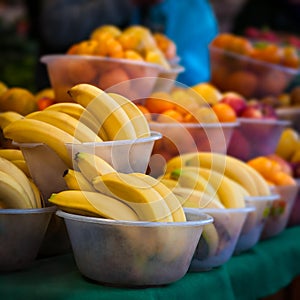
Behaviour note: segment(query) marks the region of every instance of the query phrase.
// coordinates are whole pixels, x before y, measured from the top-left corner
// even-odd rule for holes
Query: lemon
[[[300,142],[299,141],[299,137],[298,132],[291,128],[287,128],[285,129],[284,129],[279,139],[275,152],[277,154],[281,157],[289,161],[294,154],[294,153],[299,146]]]
[[[222,93],[213,85],[209,83],[200,83],[191,87],[194,91],[201,95],[208,103],[209,104],[216,104],[222,97]]]

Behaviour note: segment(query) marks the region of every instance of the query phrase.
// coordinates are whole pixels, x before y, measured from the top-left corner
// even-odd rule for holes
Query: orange
[[[78,54],[79,43],[78,43],[71,45],[68,49],[66,53],[67,54],[73,55]]]
[[[273,174],[280,172],[281,168],[281,166],[276,162],[264,156],[259,156],[248,161],[247,164],[254,168],[257,171],[266,179],[273,182],[271,179],[270,175]]]
[[[300,61],[297,49],[295,47],[291,46],[287,46],[283,47],[283,55],[282,64],[285,66],[293,68],[298,68],[300,63]]]
[[[98,82],[98,86],[103,90],[105,90],[115,85],[119,85],[122,81],[122,89],[126,90],[130,90],[130,83],[128,74],[122,68],[118,67],[113,69],[106,72],[101,75]]]
[[[212,110],[213,110],[217,117],[220,122],[234,122],[237,120],[237,116],[233,108],[227,104],[225,103],[217,103],[212,106]]]
[[[145,104],[146,108],[152,113],[161,113],[164,111],[171,109],[173,109],[175,106],[169,94],[165,92],[154,92],[150,97],[146,99]]]
[[[203,97],[206,102],[210,104],[214,104],[218,102],[222,97],[222,95],[220,91],[213,85],[209,83],[200,83],[193,86],[192,85],[192,90],[193,90],[198,93],[201,97]]]
[[[176,50],[177,52],[176,44],[169,38],[165,35],[161,33],[154,33],[153,36],[157,44],[160,49],[164,54],[167,59],[172,59],[176,57]]]
[[[183,122],[183,118],[182,114],[178,111],[174,109],[168,109],[170,110],[163,111],[157,118],[157,122],[162,123]]]
[[[136,51],[134,50],[128,50],[124,51],[124,58],[133,60],[144,61],[143,57]]]
[[[145,116],[148,122],[149,122],[153,119],[152,118],[150,111],[144,106],[140,104],[136,104],[136,105]]]
[[[98,27],[92,31],[91,36],[90,34],[90,39],[98,40],[102,39],[103,36],[110,37],[116,37],[120,36],[122,32],[117,26],[111,25],[103,25],[99,27]]]
[[[276,185],[295,185],[296,183],[296,182],[293,177],[289,175],[282,171],[278,171],[280,172],[275,172],[270,174],[269,179],[272,182]]]
[[[107,37],[109,38],[104,37],[96,43],[99,44],[95,50],[95,55],[106,56],[104,57],[122,58],[124,57],[124,53],[123,48],[119,41],[112,37]]]
[[[78,44],[76,48],[76,52],[77,54],[86,55],[94,55],[97,47],[98,47],[98,42],[94,40],[84,40]]]

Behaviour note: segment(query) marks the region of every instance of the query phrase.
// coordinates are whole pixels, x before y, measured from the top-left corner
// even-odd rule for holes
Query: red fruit
[[[54,99],[46,97],[42,97],[44,98],[40,98],[37,102],[38,110],[42,110],[55,103],[57,102]]]
[[[241,116],[241,117],[246,118],[250,118],[261,119],[263,118],[263,114],[261,110],[257,107],[253,106],[248,106],[242,111]]]
[[[249,158],[249,156],[251,151],[251,147],[249,143],[242,133],[237,129],[236,128],[233,132],[228,148],[227,153],[232,156],[242,160],[246,162]]]
[[[235,111],[237,116],[240,117],[243,111],[247,106],[247,103],[245,98],[241,95],[237,93],[233,92],[225,92],[219,102],[225,103],[232,107]]]

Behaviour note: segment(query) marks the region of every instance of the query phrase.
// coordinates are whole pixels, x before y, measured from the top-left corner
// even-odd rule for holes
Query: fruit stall
[[[300,274],[300,178],[299,87],[293,85],[300,63],[297,51],[292,46],[255,43],[233,34],[219,34],[209,45],[211,65],[211,80],[188,87],[175,80],[185,70],[176,52],[176,44],[163,34],[153,33],[144,26],[131,26],[122,30],[109,24],[93,30],[89,39],[72,45],[66,53],[41,57],[41,62],[47,66],[51,86],[35,93],[23,87],[12,87],[0,82],[0,294],[8,299],[24,297],[32,299],[64,297],[70,299],[159,299],[163,298],[264,299],[282,290],[282,299],[296,299],[297,288],[290,289]]]

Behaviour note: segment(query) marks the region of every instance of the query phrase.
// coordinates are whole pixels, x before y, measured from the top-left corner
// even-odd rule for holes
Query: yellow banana
[[[47,110],[62,112],[67,114],[80,121],[87,126],[93,131],[99,135],[99,130],[100,132],[101,125],[95,117],[86,109],[81,105],[77,103],[69,102],[59,102],[61,103],[56,103],[47,107],[45,110],[49,111]],[[100,136],[103,140],[107,140],[107,137],[103,136],[105,137]]]
[[[0,128],[3,130],[6,126],[15,121],[23,118],[23,115],[20,114],[16,112],[12,111],[5,111],[0,113]]]
[[[24,160],[24,157],[22,151],[18,149],[0,149],[0,157],[2,157],[11,161],[14,160]]]
[[[69,212],[73,213],[77,213],[85,215],[89,215],[98,216],[111,219],[118,220],[139,221],[137,214],[128,206],[122,202],[106,195],[96,192],[92,192],[76,190],[67,190],[57,193],[53,193],[48,200],[50,202],[56,205],[63,210]]]
[[[203,177],[200,173],[194,172],[194,168],[191,168],[185,167],[181,169],[177,169],[172,172],[170,176],[174,179],[177,179],[180,186],[201,191],[204,191],[211,196],[212,200],[214,198],[219,199],[218,195],[215,189],[206,178]]]
[[[163,198],[166,202],[172,214],[173,220],[175,222],[184,222],[186,221],[186,217],[181,204],[175,194],[166,186],[160,181],[148,175],[141,173],[131,173],[130,176],[135,176],[142,179],[145,183],[149,184],[149,187],[153,187]]]
[[[55,152],[65,162],[68,167],[72,168],[72,160],[66,148],[65,143],[80,143],[76,138],[62,130],[54,126],[38,120],[24,118],[19,120],[18,120],[5,127],[3,132],[5,137],[13,140],[18,143],[44,143]]]
[[[50,111],[44,110],[42,111],[37,111],[27,115],[25,118],[33,119],[41,121],[53,125],[66,132],[73,136],[81,142],[102,142],[102,140],[97,134],[84,124],[78,120],[67,114],[62,112],[54,111]]]
[[[80,104],[93,114],[101,124],[103,129],[107,135],[108,140],[117,140],[136,139],[136,135],[135,130],[132,123],[123,108],[111,97],[104,91],[92,85],[88,84],[79,84],[72,87],[68,92],[72,99],[76,102]]]
[[[219,197],[221,203],[227,208],[236,208],[245,207],[245,202],[244,195],[241,189],[237,188],[235,182],[223,174],[211,169],[199,168],[195,168],[195,174],[199,174],[205,178],[213,187],[216,191]]]
[[[197,208],[210,208],[225,209],[224,205],[220,202],[218,198],[212,196],[204,191],[194,190],[194,189],[179,187],[177,187],[172,190],[184,207]]]
[[[186,153],[179,155],[176,156],[167,161],[165,169],[165,174],[170,174],[173,170],[182,168],[182,167],[186,165],[186,162],[192,158],[197,154],[193,152],[191,153]]]
[[[258,188],[256,182],[249,172],[249,168],[247,167],[245,163],[233,157],[224,154],[208,152],[197,152],[185,162],[185,166],[190,166],[201,167],[211,169],[223,174],[235,181],[244,187],[248,192],[252,196],[258,196],[259,194]]]
[[[97,176],[102,175],[109,173],[116,172],[116,170],[108,163],[104,160],[98,156],[90,153],[84,152],[80,152],[75,155],[75,159],[76,165],[77,167],[84,176],[89,182],[93,181],[91,180]]]
[[[0,171],[0,198],[3,203],[5,208],[9,208],[24,209],[33,208],[32,204],[28,197],[24,192],[23,188],[17,181],[14,177],[7,173],[2,171]]]
[[[35,196],[35,200],[36,206],[34,207],[38,208],[42,208],[44,205],[43,206],[43,201],[41,193],[37,186],[33,181],[32,179],[29,179],[30,184],[32,189]]]
[[[80,171],[78,171],[71,169],[67,169],[63,175],[63,177],[66,183],[68,188],[71,190],[78,190],[87,191],[96,192],[96,191],[93,186],[84,176]]]
[[[31,176],[27,163],[24,159],[17,159],[15,160],[11,160],[11,162],[21,170],[23,171],[25,175],[29,178],[31,178]]]
[[[124,110],[128,116],[135,130],[137,139],[138,138],[149,137],[151,134],[149,124],[145,116],[137,106],[131,101],[125,97],[119,94],[113,93],[108,93],[108,95],[114,99]]]
[[[29,205],[32,207],[36,206],[35,205],[35,197],[33,192],[28,178],[23,171],[16,166],[10,161],[1,157],[0,158],[0,171],[7,173],[9,175],[16,180],[21,187],[22,187],[24,195],[28,200]]]
[[[173,220],[170,210],[163,198],[155,189],[151,187],[141,179],[135,177],[128,174],[113,172],[115,173],[110,173],[100,176],[95,177],[93,180],[93,184],[96,190],[102,193],[124,202],[136,212],[140,220],[147,221],[172,222]]]

